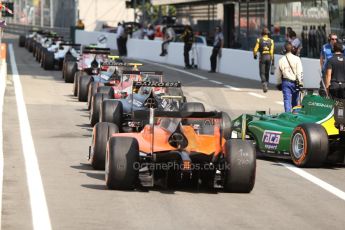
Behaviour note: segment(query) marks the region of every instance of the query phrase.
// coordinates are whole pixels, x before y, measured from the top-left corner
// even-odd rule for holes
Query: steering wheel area
[[[183,149],[187,147],[188,146],[188,142],[186,138],[183,134],[179,132],[174,132],[169,138],[168,143],[173,147],[179,149]]]

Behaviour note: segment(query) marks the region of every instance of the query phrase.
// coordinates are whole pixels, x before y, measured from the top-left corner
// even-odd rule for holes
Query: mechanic
[[[209,73],[214,73],[216,72],[217,62],[217,56],[221,57],[222,55],[222,50],[224,43],[224,36],[222,32],[222,30],[220,26],[216,26],[215,31],[216,31],[215,33],[213,47],[212,53],[210,57],[211,67],[211,71],[210,69]]]
[[[322,72],[322,80],[325,81],[325,77],[326,73],[327,63],[333,56],[333,47],[336,42],[337,42],[338,38],[336,34],[335,33],[331,33],[328,37],[328,43],[324,44],[321,49],[320,54],[320,64]],[[320,84],[320,88],[319,93],[321,96],[325,96],[326,94],[324,90],[323,84],[321,80]]]
[[[265,94],[268,90],[269,76],[269,72],[271,64],[273,65],[274,55],[274,41],[268,37],[269,33],[269,30],[265,27],[262,31],[262,37],[258,38],[256,42],[256,44],[253,51],[254,53],[254,59],[257,59],[257,55],[258,51],[260,53],[259,64],[259,69],[261,81],[262,83],[263,91]]]
[[[184,43],[184,56],[185,68],[189,69],[193,67],[190,65],[189,54],[190,51],[192,47],[194,40],[194,36],[193,31],[190,25],[186,25],[184,31],[180,37],[181,39]]]
[[[164,40],[162,44],[162,54],[161,52],[160,56],[164,56],[168,54],[167,52],[167,48],[166,46],[171,42],[175,40],[175,32],[171,26],[172,25],[168,25],[168,26],[163,28],[163,40]]]
[[[292,108],[298,105],[299,97],[299,90],[303,85],[303,70],[301,60],[299,57],[292,54],[293,47],[291,43],[287,43],[285,46],[286,53],[279,61],[279,68],[276,69],[277,85],[278,90],[282,90],[283,94],[285,112],[291,112]]]
[[[328,60],[326,70],[326,80],[325,82],[326,88],[332,98],[336,98],[345,99],[345,63],[343,53],[343,45],[338,42],[333,45],[334,54],[332,58]]]

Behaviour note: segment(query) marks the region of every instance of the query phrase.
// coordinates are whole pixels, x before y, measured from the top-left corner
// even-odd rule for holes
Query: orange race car
[[[98,123],[93,130],[92,145],[89,149],[89,160],[95,169],[105,169],[106,184],[109,189],[118,189],[123,190],[132,189],[139,185],[144,186],[151,186],[164,183],[165,187],[178,184],[182,182],[193,183],[198,186],[202,184],[216,188],[222,188],[226,191],[248,193],[253,189],[255,183],[256,165],[255,147],[253,143],[242,139],[231,139],[231,120],[225,112],[195,112],[186,110],[177,112],[159,111],[150,108],[150,111],[135,111],[134,118],[140,121],[146,119],[150,120],[140,133],[118,133],[118,128],[115,124],[104,122]]]

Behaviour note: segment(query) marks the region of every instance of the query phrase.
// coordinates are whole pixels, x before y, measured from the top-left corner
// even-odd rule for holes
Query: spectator
[[[132,38],[139,39],[143,39],[144,37],[144,30],[141,24],[139,24],[138,29],[134,32],[132,34]]]
[[[186,25],[184,31],[180,37],[184,43],[184,56],[185,68],[189,68],[188,69],[192,67],[190,64],[189,59],[189,53],[192,47],[194,40],[194,36],[193,31],[191,27],[192,26]]]
[[[337,42],[333,45],[334,55],[327,63],[326,78],[326,80],[325,85],[327,90],[333,99],[334,98],[345,99],[345,63],[343,53],[343,46],[342,44]]]
[[[154,40],[155,36],[155,31],[153,25],[149,25],[149,26],[146,33],[148,39],[150,40]]]
[[[123,56],[124,54],[123,43],[124,45],[124,37],[125,31],[123,25],[120,23],[118,23],[117,31],[116,35],[117,39],[117,44],[119,55],[119,56]]]
[[[291,31],[290,34],[291,44],[293,48],[292,53],[293,54],[297,56],[300,56],[300,54],[302,47],[301,41],[300,41],[295,32],[296,31]]]
[[[264,93],[268,92],[269,75],[269,71],[274,59],[274,41],[268,37],[269,33],[269,30],[265,27],[262,31],[262,35],[261,37],[257,39],[256,44],[253,51],[254,57],[254,59],[257,59],[257,55],[258,51],[260,53],[259,64],[259,68],[260,76]]]
[[[287,43],[291,43],[291,37],[290,36],[292,31],[293,31],[291,27],[287,27],[286,34],[285,38]]]
[[[283,92],[284,106],[285,112],[291,112],[292,108],[298,105],[299,97],[299,88],[303,86],[303,72],[301,60],[299,57],[292,54],[293,47],[289,42],[285,46],[286,54],[279,61],[279,68],[276,69],[277,84],[277,88]]]
[[[336,42],[337,42],[338,38],[336,34],[335,33],[331,33],[328,37],[328,43],[324,44],[322,47],[320,57],[320,64],[322,72],[322,78],[324,82],[325,80],[326,70],[328,61],[333,57],[333,47]],[[322,80],[320,83],[320,89],[319,93],[321,96],[325,96],[325,92],[324,90]]]
[[[76,29],[83,30],[85,29],[85,26],[82,20],[80,19],[77,20]]]
[[[215,34],[214,38],[213,47],[212,53],[210,57],[211,67],[210,73],[214,73],[216,72],[217,62],[217,56],[221,57],[222,54],[221,49],[223,48],[224,42],[224,36],[223,34],[220,26],[216,26],[215,30]]]
[[[162,54],[161,52],[160,56],[164,56],[168,54],[167,51],[167,46],[170,42],[175,40],[175,33],[173,29],[169,24],[168,26],[163,28],[163,37],[162,50]]]

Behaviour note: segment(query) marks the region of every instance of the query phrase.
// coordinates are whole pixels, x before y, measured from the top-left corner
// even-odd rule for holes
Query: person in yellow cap
[[[274,62],[274,41],[268,37],[269,35],[269,30],[265,27],[262,31],[261,37],[257,39],[256,44],[253,51],[254,53],[254,59],[257,59],[257,55],[258,51],[260,53],[259,62],[259,69],[263,90],[266,93],[268,90],[269,76],[269,72],[271,64]]]
[[[84,30],[85,26],[82,20],[80,19],[78,19],[76,26],[76,28],[80,30]]]

